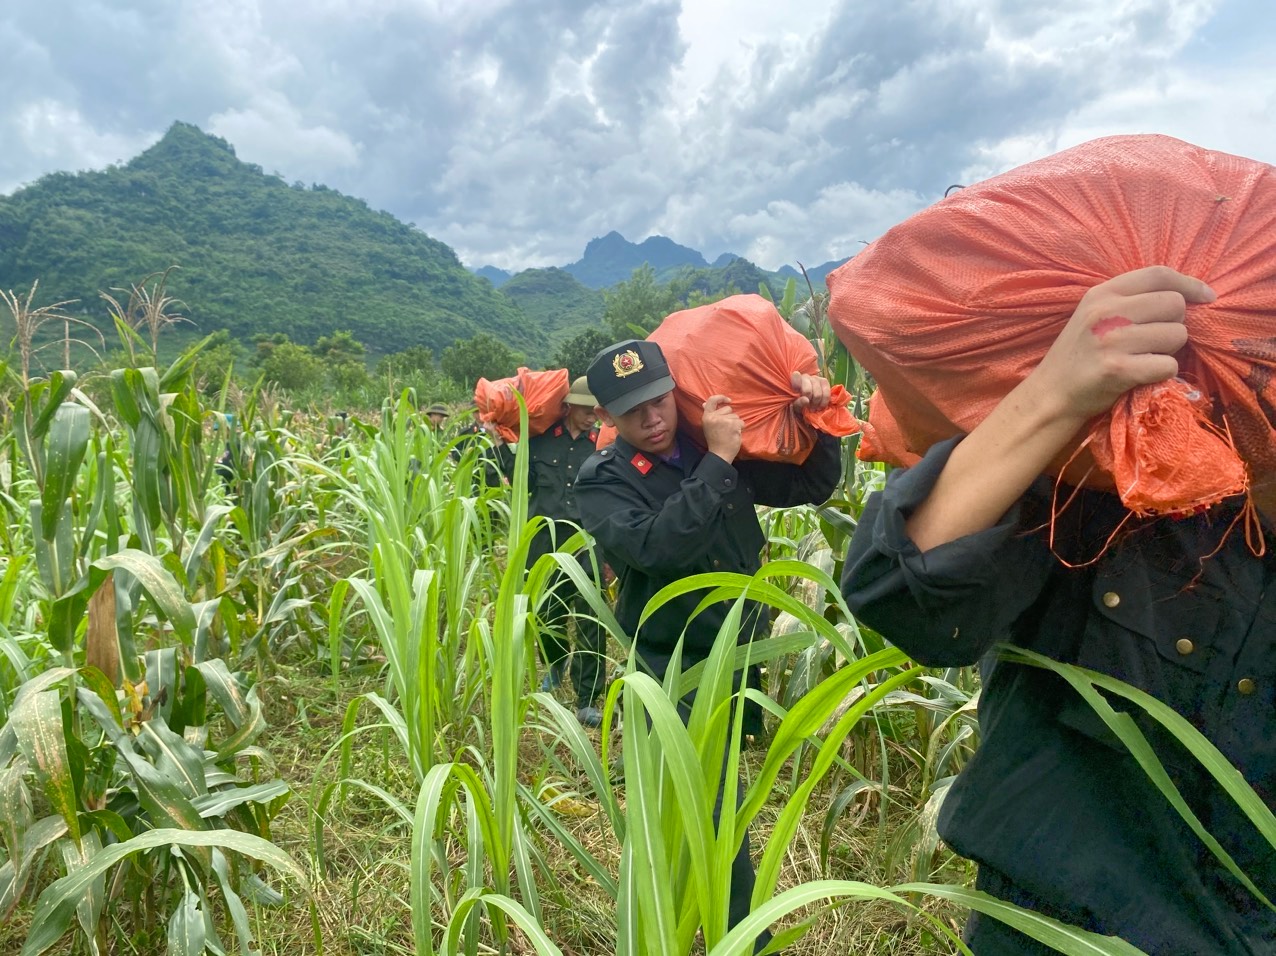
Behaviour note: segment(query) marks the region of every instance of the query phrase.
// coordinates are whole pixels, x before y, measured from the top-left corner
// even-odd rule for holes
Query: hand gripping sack
[[[1207,282],[1218,295],[1217,302],[1187,307],[1188,344],[1177,354],[1180,378],[1130,391],[1057,459],[1052,470],[1069,482],[1116,491],[1129,509],[1146,515],[1196,510],[1276,475],[1276,170],[1267,164],[1203,149],[1166,136],[1115,136],[1087,143],[957,192],[897,226],[830,276],[830,318],[841,340],[877,381],[861,456],[906,464],[939,440],[972,430],[1040,362],[1088,289],[1124,272],[1161,264]]]
[[[562,404],[570,388],[567,369],[535,371],[520,366],[515,376],[494,381],[480,378],[476,385],[474,396],[481,421],[493,423],[503,438],[509,442],[518,442],[520,418],[518,404],[514,394],[515,390],[522,395],[527,406],[530,437],[541,434],[562,417]]]
[[[785,322],[773,304],[759,295],[736,295],[711,304],[670,314],[648,338],[660,345],[676,384],[675,397],[682,426],[701,446],[706,445],[701,427],[704,401],[718,393],[730,397],[733,410],[746,423],[739,457],[746,458],[803,463],[815,445],[817,431],[841,437],[852,433],[859,427],[849,409],[850,396],[842,386],[834,386],[830,406],[820,411],[793,409],[792,403],[799,397],[790,380],[793,371],[820,375],[816,352],[808,340]]]

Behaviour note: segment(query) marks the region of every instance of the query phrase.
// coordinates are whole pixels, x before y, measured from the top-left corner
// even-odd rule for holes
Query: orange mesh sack
[[[740,457],[803,463],[815,445],[817,430],[840,437],[856,432],[858,425],[849,409],[850,396],[842,386],[834,386],[830,406],[820,411],[794,411],[791,404],[798,396],[790,381],[793,370],[818,376],[819,368],[816,353],[808,340],[785,322],[773,304],[759,295],[736,295],[721,301],[669,315],[648,338],[661,346],[673,377],[680,420],[696,442],[704,444],[701,428],[704,401],[717,393],[730,397],[734,411],[746,423]]]
[[[1218,301],[1188,308],[1189,343],[1177,354],[1181,379],[1133,389],[1056,460],[1053,471],[1071,482],[1118,492],[1127,508],[1143,514],[1178,513],[1203,507],[1276,473],[1276,170],[1267,164],[1207,150],[1171,138],[1148,135],[1098,139],[959,191],[902,223],[829,276],[830,318],[843,343],[877,380],[863,447],[877,460],[900,462],[925,452],[934,442],[971,430],[1039,363],[1088,289],[1120,274],[1151,265],[1166,265],[1210,284]]]
[[[481,421],[493,423],[503,438],[509,442],[518,442],[520,418],[518,402],[513,395],[516,391],[523,396],[528,412],[528,427],[532,437],[541,434],[562,416],[562,403],[571,388],[567,369],[533,371],[521,366],[515,376],[494,381],[480,378],[476,384],[474,397]]]

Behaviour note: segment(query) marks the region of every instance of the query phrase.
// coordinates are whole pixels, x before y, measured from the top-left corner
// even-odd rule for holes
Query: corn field
[[[80,378],[68,369],[37,378],[7,370],[0,402],[0,950],[16,953],[614,954],[664,956],[749,954],[761,929],[774,927],[774,953],[961,954],[960,923],[973,906],[1068,954],[1137,953],[971,890],[973,868],[941,846],[934,822],[947,787],[978,743],[974,673],[920,669],[852,618],[836,586],[850,530],[883,471],[848,460],[840,495],[823,507],[765,512],[766,562],[758,575],[702,574],[657,594],[648,610],[692,589],[735,605],[709,660],[659,683],[640,670],[602,592],[572,555],[590,542],[582,532],[531,564],[524,447],[509,486],[484,483],[483,444],[443,438],[424,425],[408,392],[342,425],[319,409],[293,411],[268,393],[205,392],[191,377],[197,346],[166,368],[124,367]],[[555,695],[539,691],[541,622],[555,581],[565,574],[583,591],[611,637],[611,677],[601,729],[587,730]],[[728,870],[747,825],[758,873],[752,917],[727,931]],[[740,648],[733,637],[745,594],[773,610],[771,636]],[[767,733],[740,750],[742,709],[728,704],[743,693],[766,709]],[[728,787],[719,827],[711,819],[723,758],[746,786],[738,804]],[[766,692],[733,686],[732,675],[746,662],[766,667]],[[1242,782],[1233,789],[1273,840],[1276,824]],[[1102,709],[1094,676],[1066,668]],[[685,724],[675,704],[691,687],[698,690]],[[843,352],[840,380],[855,384]]]

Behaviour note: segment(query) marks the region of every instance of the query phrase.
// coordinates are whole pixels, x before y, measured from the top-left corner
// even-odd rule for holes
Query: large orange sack
[[[1207,282],[1219,296],[1216,302],[1187,308],[1188,345],[1177,354],[1181,380],[1133,389],[1056,460],[1053,471],[1069,482],[1117,491],[1128,508],[1143,514],[1184,513],[1246,489],[1248,481],[1276,478],[1276,170],[1264,163],[1203,149],[1166,136],[1115,136],[1087,143],[957,192],[897,226],[829,277],[829,316],[842,341],[877,381],[861,452],[877,460],[906,463],[942,439],[970,431],[1038,364],[1088,289],[1120,274],[1151,265],[1166,265]]]
[[[527,406],[530,437],[541,434],[562,416],[562,404],[570,388],[567,369],[535,371],[520,366],[515,376],[494,381],[480,378],[476,384],[474,398],[481,421],[493,423],[506,442],[517,442],[519,438],[520,414],[515,392],[522,395]]]
[[[818,431],[839,437],[851,434],[859,427],[848,406],[851,397],[842,386],[834,386],[830,406],[820,411],[792,409],[792,402],[799,397],[789,380],[794,370],[817,376],[820,372],[816,353],[810,342],[786,322],[772,303],[758,295],[736,295],[711,304],[670,314],[648,338],[660,345],[676,384],[675,397],[682,426],[703,447],[704,439],[701,428],[704,401],[718,393],[730,397],[733,410],[746,423],[739,457],[746,458],[803,463],[815,445]]]

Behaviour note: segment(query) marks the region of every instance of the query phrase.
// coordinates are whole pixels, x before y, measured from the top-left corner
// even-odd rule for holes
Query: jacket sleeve
[[[815,446],[804,463],[800,464],[754,460],[739,461],[738,466],[753,484],[756,503],[774,507],[789,507],[805,504],[822,504],[831,496],[841,476],[841,440],[835,437],[820,433]]]
[[[871,495],[850,545],[843,571],[842,590],[854,614],[920,663],[930,666],[956,666],[974,663],[995,644],[1009,639],[1012,624],[1037,599],[1055,567],[1055,559],[1039,535],[1025,532],[1021,526],[1026,500],[1021,499],[991,528],[921,552],[905,532],[907,518],[928,497],[959,438],[933,447],[917,466],[891,473],[884,489]]]
[[[618,561],[651,575],[683,575],[708,569],[709,556],[716,542],[724,501],[738,486],[739,477],[735,468],[714,454],[706,454],[690,477],[683,479],[678,491],[654,508],[637,490],[606,469],[597,469],[577,482],[576,494],[583,524],[613,563]]]

